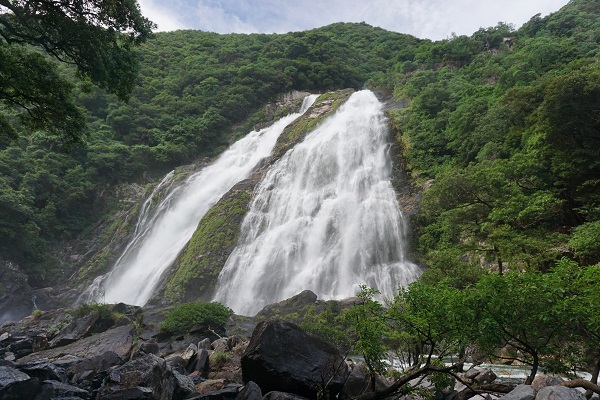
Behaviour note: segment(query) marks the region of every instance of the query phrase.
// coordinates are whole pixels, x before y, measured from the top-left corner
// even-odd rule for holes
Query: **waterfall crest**
[[[301,111],[282,118],[269,127],[258,131],[254,131],[236,142],[213,163],[190,177],[181,185],[172,185],[171,181],[173,173],[169,173],[145,201],[133,236],[123,253],[113,267],[111,272],[97,278],[81,297],[79,301],[100,301],[109,303],[122,302],[135,305],[144,305],[151,297],[160,281],[161,277],[192,236],[201,218],[226,192],[238,182],[248,177],[255,166],[272,151],[277,139],[287,125],[304,113],[316,99],[318,95],[311,95],[304,99]],[[151,206],[157,190],[164,189],[165,185],[170,185],[167,196],[155,206]]]
[[[420,276],[419,268],[405,259],[406,225],[390,181],[391,165],[387,142],[388,132],[381,104],[371,91],[354,93],[341,108],[274,164],[256,190],[249,212],[243,222],[239,241],[220,274],[215,299],[232,308],[237,314],[252,315],[266,305],[292,296],[308,288],[324,299],[338,299],[355,295],[361,283],[376,288],[386,295],[393,295],[398,287],[406,285]]]

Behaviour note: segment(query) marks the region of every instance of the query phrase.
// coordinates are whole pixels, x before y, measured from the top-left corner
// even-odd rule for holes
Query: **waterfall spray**
[[[110,273],[97,278],[81,297],[79,301],[123,302],[135,305],[144,305],[152,295],[164,273],[192,236],[200,219],[226,192],[238,182],[246,178],[260,161],[271,153],[278,137],[287,125],[306,111],[315,100],[318,95],[310,95],[304,101],[300,113],[291,114],[282,118],[269,127],[249,134],[235,143],[213,163],[190,177],[181,185],[172,185],[172,172],[159,185],[160,190],[166,185],[170,185],[168,193],[155,207],[151,207],[156,191],[145,200],[141,215],[132,238]]]
[[[307,136],[304,141],[286,153],[268,172],[256,191],[248,213],[243,222],[239,242],[220,273],[215,300],[230,306],[237,314],[252,315],[266,305],[292,296],[308,288],[324,299],[338,299],[355,295],[361,283],[378,289],[385,295],[393,295],[399,286],[406,285],[418,277],[420,269],[405,259],[406,225],[390,181],[391,169],[387,140],[388,133],[381,104],[370,90],[356,93],[331,117]]]

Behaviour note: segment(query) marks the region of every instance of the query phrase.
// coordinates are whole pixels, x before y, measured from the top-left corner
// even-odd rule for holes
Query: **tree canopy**
[[[43,130],[59,137],[66,144],[79,141],[85,124],[85,120],[72,95],[73,85],[52,59],[76,66],[76,76],[94,84],[123,99],[127,99],[136,83],[137,60],[131,46],[142,42],[150,36],[153,25],[149,20],[143,17],[135,0],[72,0],[66,1],[32,0],[1,0],[0,5],[0,101],[3,106],[0,115],[0,146],[17,137],[20,129]]]

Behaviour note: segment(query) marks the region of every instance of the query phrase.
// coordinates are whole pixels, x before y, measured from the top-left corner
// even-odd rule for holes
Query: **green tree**
[[[36,130],[46,129],[50,133],[60,136],[64,143],[72,143],[78,140],[84,126],[83,116],[73,101],[72,91],[73,86],[63,73],[59,73],[57,65],[44,55],[75,66],[77,75],[125,99],[130,95],[135,83],[137,61],[131,50],[132,45],[138,44],[150,36],[153,24],[142,16],[135,0],[104,1],[76,0],[61,2],[41,0],[0,0],[0,92],[0,102],[9,109],[18,110],[18,118],[21,124],[7,117],[7,112],[0,114],[1,144],[15,138],[19,130],[25,127]]]

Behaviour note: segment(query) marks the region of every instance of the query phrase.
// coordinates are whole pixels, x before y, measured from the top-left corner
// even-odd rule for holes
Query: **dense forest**
[[[122,182],[150,182],[176,166],[218,153],[231,141],[264,119],[262,106],[278,94],[294,89],[321,92],[344,87],[386,89],[404,108],[393,110],[390,116],[415,185],[425,188],[421,215],[413,222],[415,255],[428,269],[424,280],[432,282],[448,276],[459,287],[476,281],[485,270],[548,270],[564,255],[586,266],[600,261],[600,155],[600,1],[573,0],[560,11],[545,17],[535,16],[518,30],[504,23],[478,30],[470,36],[455,36],[435,42],[387,31],[364,24],[339,23],[314,30],[276,35],[254,34],[222,35],[197,31],[160,32],[136,49],[139,65],[137,81],[128,102],[86,80],[78,80],[70,67],[56,64],[55,68],[72,89],[75,102],[87,121],[83,138],[67,145],[57,134],[17,123],[18,138],[0,143],[0,258],[17,263],[30,277],[30,283],[38,287],[51,284],[65,276],[55,251],[66,240],[83,235],[112,208],[105,194]]]

